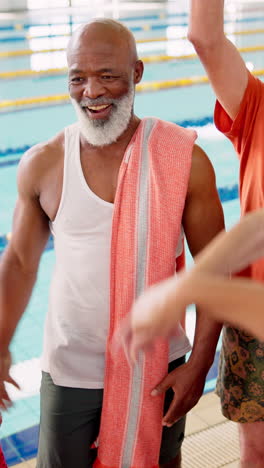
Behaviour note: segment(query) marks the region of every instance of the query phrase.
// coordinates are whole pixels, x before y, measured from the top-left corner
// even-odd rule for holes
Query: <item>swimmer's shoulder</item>
[[[52,166],[57,164],[58,160],[63,159],[64,153],[64,131],[62,131],[49,140],[37,144],[33,146],[23,155],[19,164],[19,170],[23,170],[29,171],[34,173],[37,172],[39,176],[42,171],[49,170]]]
[[[64,131],[62,131],[47,141],[39,143],[33,146],[26,152],[25,152],[20,161],[18,168],[18,184],[20,179],[29,185],[39,185],[43,177],[45,177],[54,169],[58,167],[58,164],[63,164],[64,152]]]
[[[22,157],[20,163],[21,165],[25,164],[29,166],[36,166],[44,164],[44,165],[56,160],[57,157],[63,156],[64,152],[64,131],[62,131],[50,139],[44,142],[39,143],[31,147]]]
[[[192,161],[189,181],[188,188],[188,194],[193,193],[197,194],[199,192],[203,193],[205,191],[205,187],[211,186],[212,187],[214,186],[216,181],[214,169],[212,164],[208,156],[204,150],[198,145],[194,144],[193,148],[192,157]]]

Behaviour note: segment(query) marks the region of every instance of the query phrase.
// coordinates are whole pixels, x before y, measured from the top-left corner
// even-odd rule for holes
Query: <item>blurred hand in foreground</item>
[[[123,345],[127,359],[131,363],[135,363],[140,350],[145,351],[151,349],[154,343],[157,338],[168,338],[174,334],[177,324],[181,319],[184,314],[186,306],[186,300],[184,296],[184,279],[185,275],[177,275],[149,288],[136,300],[128,317],[125,318],[115,335],[114,342],[120,346],[120,342]]]

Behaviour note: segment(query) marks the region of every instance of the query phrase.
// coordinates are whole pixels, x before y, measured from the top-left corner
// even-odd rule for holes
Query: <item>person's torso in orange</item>
[[[217,128],[227,136],[232,142],[240,160],[240,177],[239,184],[241,207],[241,214],[261,208],[264,208],[264,83],[258,79],[249,74],[248,84],[237,116],[233,122],[218,102],[216,103],[215,114],[215,121]],[[255,263],[243,272],[243,276],[249,276],[255,279],[264,281],[264,258]]]

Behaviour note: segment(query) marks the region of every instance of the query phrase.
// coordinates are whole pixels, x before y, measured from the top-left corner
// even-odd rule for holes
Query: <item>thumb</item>
[[[172,385],[170,373],[152,390],[151,395],[152,396],[157,396],[161,394],[166,392]]]

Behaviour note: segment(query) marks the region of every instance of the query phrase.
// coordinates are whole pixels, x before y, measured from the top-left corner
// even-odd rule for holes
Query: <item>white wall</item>
[[[26,10],[27,8],[27,0],[0,0],[0,11],[4,11],[21,10]]]

